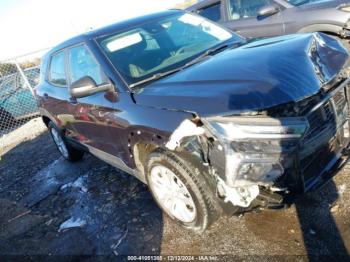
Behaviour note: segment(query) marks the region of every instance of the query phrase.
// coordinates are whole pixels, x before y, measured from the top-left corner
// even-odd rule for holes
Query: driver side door
[[[117,107],[117,101],[110,99],[107,93],[108,91],[100,92],[85,97],[77,98],[71,98],[69,102],[72,108],[74,119],[72,124],[72,128],[75,133],[70,135],[76,139],[91,151],[96,149],[111,154],[115,152],[113,146],[116,142],[111,135],[112,124],[111,120]],[[97,86],[111,85],[110,81],[103,72],[101,67],[88,47],[84,44],[80,44],[80,45],[72,47],[67,50],[67,71],[71,89],[75,82],[87,76],[93,79]]]
[[[222,24],[231,29],[241,35],[248,38],[267,37],[277,36],[284,34],[284,27],[283,22],[282,11],[283,7],[271,0],[227,0],[227,20]],[[261,8],[272,5],[277,8],[278,12],[272,15],[264,17],[259,17],[258,13]]]

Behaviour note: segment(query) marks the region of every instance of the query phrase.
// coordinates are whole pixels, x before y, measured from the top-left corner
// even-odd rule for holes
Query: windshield
[[[287,0],[287,2],[295,6],[299,6],[310,3],[317,2],[321,2],[326,0]]]
[[[241,37],[233,34],[225,29],[201,17],[194,15],[181,13],[181,15],[172,16],[158,21],[153,21],[136,27],[125,32],[104,37],[98,41],[104,52],[114,66],[120,73],[128,84],[131,85],[158,74],[181,67],[207,50],[229,41],[244,41]]]

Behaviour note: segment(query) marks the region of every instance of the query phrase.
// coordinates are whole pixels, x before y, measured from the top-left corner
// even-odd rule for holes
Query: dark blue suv
[[[177,10],[171,10],[126,21],[75,37],[57,46],[43,58],[41,80],[36,90],[41,114],[59,151],[68,161],[79,161],[86,151],[136,177],[148,185],[156,201],[166,214],[183,226],[196,231],[203,231],[222,214],[250,210],[260,207],[282,208],[293,196],[318,188],[331,178],[337,168],[343,165],[347,158],[349,139],[349,74],[347,66],[348,54],[338,41],[324,34],[291,35],[251,42],[200,16]]]

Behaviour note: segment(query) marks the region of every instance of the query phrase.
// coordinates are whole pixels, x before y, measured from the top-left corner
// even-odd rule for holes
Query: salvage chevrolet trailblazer
[[[68,161],[79,161],[86,151],[136,177],[148,185],[155,200],[167,215],[185,227],[198,232],[203,231],[222,214],[247,211],[261,207],[282,207],[295,196],[317,188],[329,180],[347,158],[349,115],[349,76],[346,67],[348,55],[343,46],[332,37],[322,34],[291,35],[251,42],[202,17],[177,10],[171,10],[115,24],[71,39],[54,48],[43,58],[40,85],[35,89],[43,120],[47,126],[60,152]]]

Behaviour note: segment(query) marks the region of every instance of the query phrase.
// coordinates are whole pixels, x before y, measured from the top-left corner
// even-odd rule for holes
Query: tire
[[[150,190],[156,202],[167,215],[183,227],[199,233],[203,232],[213,223],[218,219],[222,211],[218,203],[215,199],[215,194],[201,174],[195,172],[196,168],[189,163],[173,153],[157,150],[149,155],[146,167],[146,179]],[[172,190],[176,191],[176,197],[173,196]],[[166,176],[171,176],[171,178],[165,179]],[[162,184],[160,181],[167,181]],[[179,212],[180,209],[185,212]],[[179,200],[180,198],[186,200]],[[173,211],[177,209],[179,211]]]
[[[15,118],[13,117],[11,113],[2,108],[0,108],[0,130],[5,130],[10,128],[11,127],[15,126],[16,122]]]
[[[73,147],[67,143],[65,138],[61,130],[58,128],[56,126],[53,122],[51,122],[47,125],[53,140],[57,148],[63,157],[67,160],[71,162],[76,162],[82,159],[84,155],[84,152]]]

